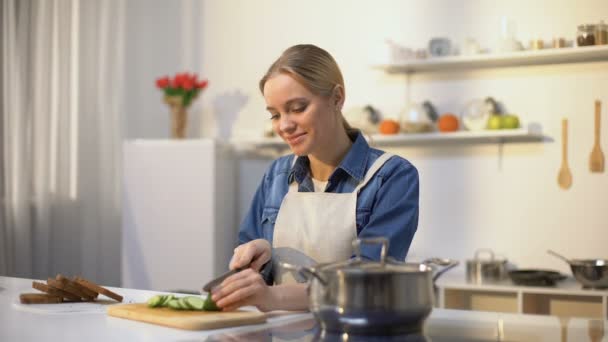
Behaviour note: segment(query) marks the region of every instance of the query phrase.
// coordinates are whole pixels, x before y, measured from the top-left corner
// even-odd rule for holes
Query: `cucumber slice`
[[[181,309],[186,310],[190,310],[190,308],[186,302],[185,299],[185,297],[181,297],[178,299],[178,303],[181,308]]]
[[[159,305],[162,307],[167,307],[169,302],[173,299],[176,298],[171,294],[167,295],[164,295],[163,302]]]
[[[202,298],[195,296],[189,296],[184,298],[184,300],[190,309],[197,310],[203,310],[204,305],[204,301]]]
[[[172,309],[179,310],[181,310],[182,309],[179,303],[179,300],[174,298],[175,299],[170,300],[168,304],[168,307]]]
[[[206,298],[203,305],[203,310],[208,311],[221,311],[221,310],[212,299],[211,296],[211,294],[209,293]]]
[[[159,306],[163,299],[161,295],[156,295],[152,297],[147,301],[148,308],[149,307],[153,308]]]

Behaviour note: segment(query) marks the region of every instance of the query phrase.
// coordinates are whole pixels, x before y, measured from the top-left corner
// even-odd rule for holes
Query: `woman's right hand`
[[[267,263],[271,258],[271,245],[266,239],[256,239],[241,245],[240,245],[234,249],[234,253],[230,262],[229,267],[231,269],[246,267],[248,264],[254,271],[259,271],[263,265]]]

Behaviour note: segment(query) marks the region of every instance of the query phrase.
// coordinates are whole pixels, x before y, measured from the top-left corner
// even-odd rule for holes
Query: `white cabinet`
[[[580,284],[570,277],[563,281],[558,282],[555,287],[541,287],[519,286],[514,285],[508,280],[498,283],[476,284],[468,283],[463,275],[446,275],[438,280],[437,284],[438,292],[437,306],[441,308],[464,310],[499,312],[558,316],[563,317],[582,317],[607,320],[608,316],[608,290],[583,289]]]
[[[198,291],[204,282],[225,271],[237,240],[237,229],[235,202],[236,164],[230,147],[209,139],[195,140],[137,140],[124,142],[124,185],[122,241],[122,287],[155,290]]]

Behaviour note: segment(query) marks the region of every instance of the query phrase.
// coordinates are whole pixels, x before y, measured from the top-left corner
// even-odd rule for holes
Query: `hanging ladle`
[[[547,254],[548,253],[559,258],[563,260],[569,264],[573,264],[572,263],[569,259],[562,255],[558,253],[551,250],[547,250]]]

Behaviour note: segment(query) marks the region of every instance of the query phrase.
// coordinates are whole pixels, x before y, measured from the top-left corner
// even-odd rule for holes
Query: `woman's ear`
[[[345,101],[345,95],[344,88],[340,85],[339,84],[334,87],[332,94],[332,104],[338,111],[342,111],[341,110]]]

